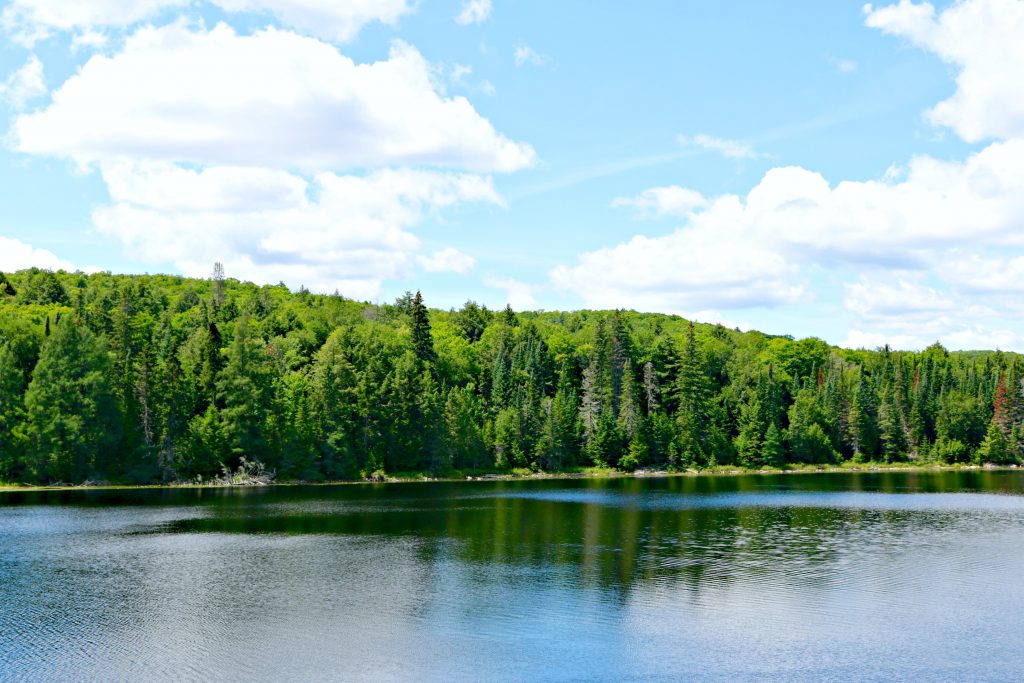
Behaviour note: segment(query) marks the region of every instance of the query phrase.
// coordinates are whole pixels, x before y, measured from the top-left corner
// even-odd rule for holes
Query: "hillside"
[[[855,461],[1015,462],[1019,459],[1024,415],[1019,355],[999,352],[949,352],[936,344],[920,352],[845,350],[813,338],[798,340],[689,322],[679,317],[628,311],[492,312],[469,301],[460,311],[428,310],[417,295],[382,305],[224,279],[68,273],[33,269],[0,275],[0,480],[32,482],[103,480],[143,483],[205,479],[256,461],[281,478],[312,481],[361,478],[377,473],[529,469],[551,471],[581,466],[682,469],[724,464],[752,467]]]

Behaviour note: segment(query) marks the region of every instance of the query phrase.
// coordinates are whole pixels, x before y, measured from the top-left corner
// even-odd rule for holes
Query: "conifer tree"
[[[694,326],[690,321],[684,340],[684,344],[680,358],[677,383],[678,406],[677,421],[680,455],[685,464],[703,465],[708,455],[708,445],[710,388],[699,351],[696,345]]]
[[[20,433],[25,420],[24,393],[26,385],[24,375],[18,365],[16,356],[7,343],[0,343],[0,479],[20,480],[24,474],[24,463],[20,456],[24,447]]]
[[[879,438],[875,392],[868,382],[863,369],[861,369],[858,384],[856,388],[850,410],[850,423],[853,440],[854,459],[858,461],[870,460],[874,458],[878,451],[878,442]]]
[[[120,421],[115,397],[110,382],[111,368],[109,356],[103,342],[84,326],[66,322],[55,326],[44,344],[25,396],[29,448],[33,454],[31,466],[36,477],[44,481],[80,482],[89,477],[105,476],[96,466],[112,459],[118,443]]]
[[[411,312],[412,326],[412,341],[416,356],[422,363],[432,363],[436,357],[431,332],[428,310],[424,304],[421,292],[417,291],[413,299]]]

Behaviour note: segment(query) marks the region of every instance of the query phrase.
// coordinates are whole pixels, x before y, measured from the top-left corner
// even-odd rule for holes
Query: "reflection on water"
[[[955,473],[878,473],[697,478],[448,483],[224,490],[25,492],[0,493],[0,679],[415,680],[541,679],[878,680],[1021,680],[1024,670],[1016,655],[1024,651],[1024,473],[976,471]]]

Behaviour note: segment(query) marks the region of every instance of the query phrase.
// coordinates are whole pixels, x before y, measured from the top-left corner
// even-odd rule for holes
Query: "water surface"
[[[1022,680],[1024,674],[1024,471],[969,471],[592,480],[503,481],[220,490],[24,491],[0,493],[0,680],[539,680]]]

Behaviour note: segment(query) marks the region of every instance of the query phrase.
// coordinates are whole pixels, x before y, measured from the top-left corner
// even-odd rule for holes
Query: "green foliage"
[[[976,454],[976,458],[978,462],[998,464],[1005,464],[1016,462],[1019,457],[1019,448],[1002,429],[995,418],[990,423],[985,436]]]
[[[118,406],[110,383],[111,363],[105,344],[88,329],[70,322],[57,325],[42,347],[39,359],[25,394],[26,426],[30,470],[37,480],[70,482],[103,476],[114,462],[118,433]]]
[[[693,323],[677,317],[630,312],[492,312],[470,300],[458,311],[429,310],[418,291],[385,306],[232,280],[219,269],[210,281],[164,276],[85,275],[33,269],[0,276],[0,479],[11,481],[207,481],[260,466],[282,478],[316,481],[457,470],[552,471],[590,466],[628,470],[701,468],[733,463],[752,468],[854,461],[1018,462],[1024,425],[1020,356],[1003,353],[951,353],[936,344],[920,353],[836,349],[815,338],[798,340]]]

